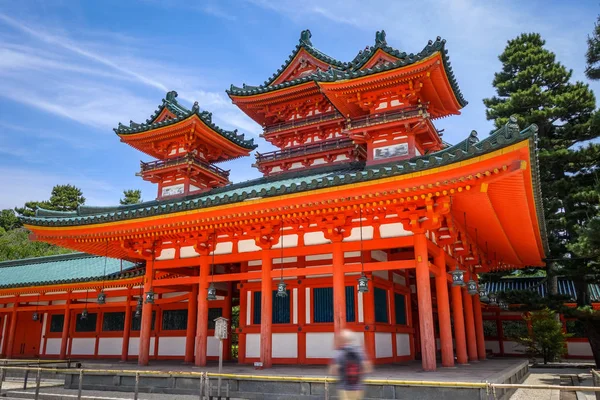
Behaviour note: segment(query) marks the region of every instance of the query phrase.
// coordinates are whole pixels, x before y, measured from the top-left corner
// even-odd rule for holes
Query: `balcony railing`
[[[230,172],[229,170],[224,170],[214,165],[208,163],[198,158],[191,154],[188,154],[183,156],[164,160],[159,160],[148,162],[141,162],[141,173],[162,169],[169,167],[187,164],[191,164],[199,166],[204,169],[208,170],[221,177],[228,180]]]
[[[337,112],[333,112],[335,113],[321,114],[305,118],[270,126],[264,128],[264,133],[263,135],[288,129],[297,128],[308,125],[343,118],[341,114]]]
[[[350,130],[360,128],[401,120],[417,116],[428,111],[426,106],[419,105],[395,111],[390,111],[366,116],[353,119],[350,122],[346,123],[346,130]]]
[[[299,156],[307,155],[344,148],[350,147],[354,145],[352,140],[348,138],[336,138],[314,143],[305,146],[271,152],[262,154],[258,153],[256,155],[256,159],[258,163],[281,160]]]

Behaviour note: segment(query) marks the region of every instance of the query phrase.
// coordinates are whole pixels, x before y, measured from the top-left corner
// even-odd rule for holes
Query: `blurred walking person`
[[[339,398],[343,400],[353,400],[362,399],[364,394],[364,386],[363,382],[365,374],[371,372],[371,364],[366,358],[363,350],[361,346],[357,345],[354,334],[351,330],[343,329],[335,340],[338,346],[333,360],[329,370],[329,374],[339,376],[338,386]]]

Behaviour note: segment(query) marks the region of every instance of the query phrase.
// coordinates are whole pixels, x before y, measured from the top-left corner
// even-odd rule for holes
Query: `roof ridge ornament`
[[[308,46],[312,46],[312,43],[310,39],[311,39],[312,35],[309,29],[307,29],[302,31],[300,37],[300,41],[299,39],[300,44],[304,44]]]
[[[377,31],[375,37],[375,45],[383,46],[387,46],[386,35],[385,29],[380,31]]]
[[[175,101],[175,99],[178,95],[178,94],[175,90],[167,92],[166,96],[166,100],[167,102],[171,102]]]
[[[195,101],[192,107],[192,112],[198,112],[199,110],[199,105],[198,101]]]

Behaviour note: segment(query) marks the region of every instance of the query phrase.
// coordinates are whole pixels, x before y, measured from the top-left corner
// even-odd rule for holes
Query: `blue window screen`
[[[346,291],[345,295],[346,303],[346,322],[355,322],[355,317],[356,319],[355,312],[355,286],[346,286],[345,291]]]
[[[330,288],[313,288],[313,321],[316,323],[333,322],[333,288],[329,287]]]
[[[387,290],[379,288],[375,288],[374,291],[375,315],[375,321],[382,323],[388,323],[388,307]]]
[[[290,323],[290,291],[287,289],[288,296],[284,297],[277,297],[276,295],[277,291],[273,291],[272,298],[272,323],[277,324]],[[253,292],[254,299],[253,324],[261,324],[261,298],[262,300],[261,292]]]
[[[405,295],[397,293],[394,294],[395,304],[395,312],[396,324],[401,325],[407,325],[406,316],[406,306]]]

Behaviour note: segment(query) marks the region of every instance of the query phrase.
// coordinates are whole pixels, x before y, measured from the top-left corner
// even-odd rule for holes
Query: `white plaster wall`
[[[392,339],[391,333],[375,332],[375,350],[376,358],[380,358],[391,357],[393,356]]]
[[[332,254],[319,254],[315,255],[307,255],[306,257],[306,261],[323,260],[328,260],[332,259]]]
[[[250,260],[252,261],[248,261],[248,266],[261,266],[262,264],[262,260]]]
[[[280,264],[283,262],[284,264],[288,263],[295,262],[297,261],[297,257],[284,257],[283,259],[281,258],[274,258],[272,261],[273,264]]]
[[[318,231],[316,232],[307,232],[304,236],[305,245],[310,245],[325,244],[331,242],[327,239],[326,239],[323,232]]]
[[[403,333],[396,333],[396,352],[397,356],[410,356],[410,338],[409,334]]]
[[[489,341],[485,341],[485,346],[486,350],[489,349],[493,352],[493,353],[498,354],[500,353],[500,349],[499,342],[496,340],[493,340]]]
[[[44,313],[42,314],[43,318],[42,331],[41,329],[42,334],[40,340],[40,344],[38,348],[40,352],[40,354],[43,349],[43,346],[45,338],[44,337],[44,333],[46,332],[46,328],[48,315],[47,313]]]
[[[213,336],[209,336],[207,342],[207,356],[218,356],[219,354],[219,340]]]
[[[135,356],[139,354],[139,347],[140,339],[137,337],[131,337],[129,342],[128,353],[130,355]],[[150,355],[154,356],[155,354],[155,337],[151,337],[150,340]]]
[[[361,231],[360,227],[355,227],[354,229],[353,227],[349,236],[342,241],[346,242],[355,241],[359,241],[361,237],[360,232]],[[363,240],[369,240],[373,238],[373,227],[371,226],[363,226],[362,229],[362,234]]]
[[[173,248],[162,249],[160,256],[155,259],[158,260],[169,260],[174,259],[175,255],[175,249]]]
[[[283,236],[283,238],[278,241],[277,244],[273,245],[272,248],[281,248],[281,245],[283,241],[283,246],[284,248],[297,247],[298,243],[298,235],[296,234],[287,234]]]
[[[388,271],[373,271],[373,275],[385,280],[388,280]]]
[[[314,333],[306,333],[306,358],[332,358],[334,354],[334,335],[332,332]]]
[[[185,352],[186,338],[184,337],[161,337],[159,341],[158,356],[184,356]]]
[[[568,351],[568,355],[573,356],[593,356],[592,350],[590,345],[589,342],[569,342],[567,343]]]
[[[99,338],[98,353],[100,355],[121,355],[122,351],[123,338],[119,337],[119,338]]]
[[[510,341],[504,341],[503,343],[504,349],[504,353],[509,354],[523,354],[524,356],[526,348],[523,346],[518,344],[518,343]]]
[[[293,318],[292,323],[297,325],[298,321],[298,288],[293,288],[292,291],[292,295],[293,305],[292,303],[293,309],[292,316]]]
[[[216,255],[223,254],[231,254],[233,250],[233,243],[231,242],[220,242],[222,243],[217,243],[216,250],[215,248],[215,253]]]
[[[114,302],[123,302],[126,300],[126,296],[110,297],[107,296],[106,301],[107,303]]]
[[[363,323],[364,321],[364,305],[363,294],[362,292],[358,292],[357,302],[358,308],[358,321],[359,323]]]
[[[296,333],[274,333],[272,336],[272,358],[297,358],[298,356],[297,350],[298,346],[298,339]]]
[[[163,299],[164,298],[170,298],[175,297],[189,293],[187,292],[171,292],[169,293],[165,293],[161,295]]]
[[[56,355],[60,354],[61,339],[59,338],[48,338],[46,344],[46,350],[45,354],[48,355]]]
[[[384,261],[388,261],[388,256],[386,252],[381,250],[375,250],[371,251],[371,257],[377,261],[383,262]]]
[[[246,357],[251,358],[256,358],[260,357],[260,334],[246,334]]]
[[[251,309],[252,293],[251,291],[247,291],[246,294],[247,294],[246,313],[246,325],[251,325]]]
[[[238,243],[238,250],[240,253],[257,251],[261,250],[260,247],[256,246],[254,239],[248,239],[244,240],[240,240]]]
[[[396,283],[403,285],[406,285],[406,280],[404,276],[394,273],[392,274],[393,280],[393,282]]]
[[[380,234],[382,238],[396,237],[407,236],[412,236],[412,231],[406,231],[401,223],[392,223],[390,224],[382,224],[380,227]]]
[[[93,355],[95,350],[95,346],[96,338],[72,338],[71,355]]]
[[[195,250],[193,246],[185,246],[180,248],[180,258],[188,258],[197,257],[200,255]]]

